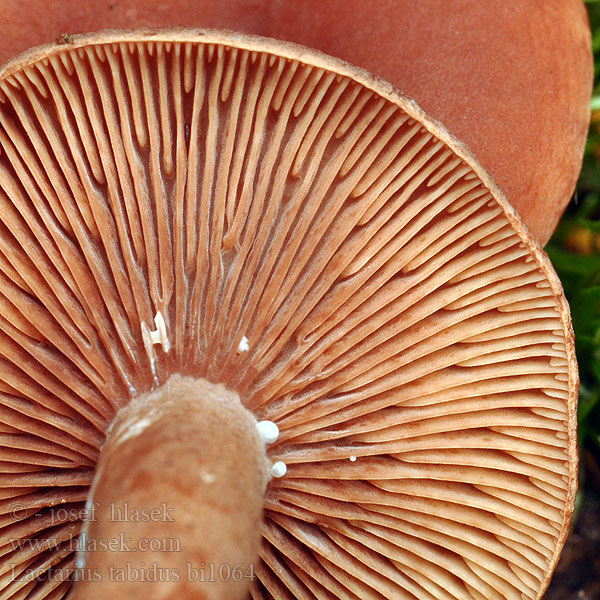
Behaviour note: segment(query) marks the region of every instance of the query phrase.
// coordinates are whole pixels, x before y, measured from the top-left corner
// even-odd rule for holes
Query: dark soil
[[[575,516],[575,523],[567,541],[544,600],[600,600],[600,494],[599,489],[587,488],[582,491],[582,500]]]

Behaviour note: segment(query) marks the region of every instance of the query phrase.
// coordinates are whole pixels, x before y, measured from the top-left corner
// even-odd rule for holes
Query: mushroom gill
[[[0,70],[0,588],[3,599],[63,598],[70,589],[86,500],[107,431],[119,409],[179,374],[226,386],[258,420],[274,421],[281,434],[267,449],[268,461],[287,465],[286,475],[271,480],[265,492],[261,542],[248,593],[254,598],[534,599],[544,592],[567,531],[576,483],[575,412],[577,377],[568,307],[549,261],[472,156],[413,103],[367,73],[302,47],[234,34],[195,30],[103,32],[30,51]]]

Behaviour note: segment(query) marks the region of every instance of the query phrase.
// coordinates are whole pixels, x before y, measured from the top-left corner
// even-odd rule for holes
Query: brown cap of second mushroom
[[[505,0],[376,0],[278,0],[173,0],[152,2],[152,10],[141,0],[9,0],[5,5],[0,44],[0,63],[29,47],[51,41],[61,33],[73,34],[113,27],[149,27],[177,25],[226,28],[299,43],[345,60],[382,77],[415,100],[454,135],[464,142],[494,179],[536,239],[543,245],[547,242],[572,195],[581,164],[590,113],[589,106],[593,80],[591,37],[583,0],[524,0],[509,2]]]
[[[248,589],[253,598],[346,598],[535,599],[544,592],[568,529],[576,482],[575,412],[577,377],[568,307],[548,259],[475,158],[413,102],[370,74],[305,48],[247,36],[201,30],[102,32],[33,50],[0,69],[0,533],[2,598],[62,598],[68,592],[76,559],[71,544],[82,527],[78,511],[98,497],[103,475],[93,472],[116,437],[142,438],[146,423],[127,422],[140,398],[148,408],[170,384],[184,400],[192,378],[248,410],[251,418],[276,424],[280,436],[265,447],[272,477],[264,493],[261,540]],[[124,467],[124,484],[160,503],[147,480],[134,480],[135,463],[154,449],[150,446]],[[155,475],[156,483],[196,458],[193,450]],[[187,518],[211,510],[198,498]],[[178,440],[202,450],[211,440]],[[204,469],[202,479],[209,485],[215,475]],[[25,543],[54,540],[53,547]]]

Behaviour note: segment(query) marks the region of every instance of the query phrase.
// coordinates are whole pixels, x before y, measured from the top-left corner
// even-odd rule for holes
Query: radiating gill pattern
[[[69,588],[82,510],[104,434],[118,407],[178,372],[222,382],[236,391],[259,419],[273,420],[282,431],[269,456],[287,463],[288,473],[268,487],[261,550],[250,595],[255,598],[466,599],[524,599],[540,597],[560,546],[571,505],[575,465],[573,427],[575,375],[564,305],[545,260],[525,243],[498,201],[469,164],[418,120],[406,101],[383,96],[322,58],[277,56],[275,43],[264,52],[220,43],[146,41],[63,47],[0,79],[0,422],[0,587],[3,599],[63,598]],[[147,341],[159,314],[171,349]]]

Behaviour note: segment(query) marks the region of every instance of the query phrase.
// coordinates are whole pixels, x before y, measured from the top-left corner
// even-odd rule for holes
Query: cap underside
[[[62,598],[68,590],[82,509],[106,429],[120,406],[177,373],[207,378],[235,390],[258,419],[276,422],[281,436],[269,449],[270,460],[286,463],[288,473],[268,486],[261,550],[251,593],[253,598],[535,599],[544,590],[565,535],[572,507],[576,462],[574,420],[577,381],[566,303],[548,263],[475,162],[409,102],[335,60],[275,42],[205,33],[197,40],[160,39],[103,43],[101,36],[49,49],[0,78],[0,440],[0,586],[2,598]],[[159,315],[169,344],[147,342]],[[55,547],[22,543],[26,540],[53,540]]]

